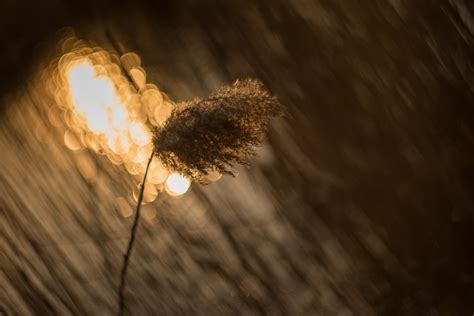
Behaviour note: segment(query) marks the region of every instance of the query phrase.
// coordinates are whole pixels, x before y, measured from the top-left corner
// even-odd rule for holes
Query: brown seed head
[[[247,165],[250,157],[255,155],[255,148],[264,140],[269,121],[273,117],[281,116],[285,111],[280,103],[266,91],[260,81],[248,79],[243,81],[237,81],[230,86],[221,88],[218,92],[205,100],[199,99],[179,104],[173,111],[162,127],[155,129],[153,140],[155,154],[164,165],[200,183],[206,183],[204,176],[210,171],[216,171],[221,173],[234,175],[230,169],[234,163]]]

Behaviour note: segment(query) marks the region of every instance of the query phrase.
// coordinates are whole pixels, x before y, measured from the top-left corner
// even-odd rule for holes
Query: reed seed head
[[[213,95],[206,99],[196,99],[192,101],[179,104],[173,111],[162,127],[154,129],[153,141],[155,154],[164,165],[200,183],[206,183],[205,176],[211,171],[216,171],[220,173],[234,175],[230,168],[235,164],[248,165],[250,157],[255,156],[255,148],[264,140],[270,119],[283,115],[284,109],[274,96],[265,90],[261,82],[257,80],[247,79],[222,88]]]

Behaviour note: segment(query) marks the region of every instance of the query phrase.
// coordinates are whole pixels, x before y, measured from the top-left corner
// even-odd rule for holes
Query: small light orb
[[[67,148],[68,147],[70,150],[75,151],[81,149],[81,145],[75,134],[69,130],[67,130],[64,135],[64,142]]]
[[[168,176],[165,187],[167,192],[171,195],[175,196],[179,196],[184,194],[185,193],[186,193],[190,186],[190,181],[186,178],[177,173],[172,173],[172,174]]]
[[[145,71],[141,68],[133,68],[129,70],[129,74],[134,82],[140,90],[146,83],[146,75]]]
[[[125,70],[128,71],[132,68],[137,67],[138,67],[141,65],[141,61],[140,57],[136,53],[130,52],[128,53],[126,53],[120,57],[120,61]]]

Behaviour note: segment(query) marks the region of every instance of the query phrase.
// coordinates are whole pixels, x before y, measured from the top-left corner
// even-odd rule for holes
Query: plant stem
[[[124,256],[124,261],[121,272],[120,285],[118,289],[119,301],[119,311],[118,315],[124,315],[125,309],[125,299],[124,297],[125,281],[128,267],[131,253],[135,239],[139,220],[140,216],[141,203],[142,203],[147,174],[152,160],[154,155],[153,151],[147,163],[145,172],[141,186],[138,198],[136,210],[130,238],[128,244],[127,250]]]

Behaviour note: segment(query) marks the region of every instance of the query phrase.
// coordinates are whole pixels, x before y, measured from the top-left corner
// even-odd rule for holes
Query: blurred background
[[[474,311],[473,203],[474,165],[474,4],[468,0],[307,1],[143,1],[26,1],[2,0],[0,6],[0,237],[0,315],[115,315],[119,276],[133,218],[133,191],[139,181],[123,167],[88,149],[68,146],[63,118],[50,111],[57,101],[47,88],[51,65],[62,52],[57,43],[73,30],[78,38],[93,42],[117,57],[130,51],[139,54],[147,80],[177,102],[203,97],[239,78],[258,77],[289,111],[286,119],[274,121],[267,141],[249,168],[238,168],[238,178],[225,177],[207,186],[192,185],[189,191],[178,199],[158,189],[154,201],[144,206],[126,285],[126,307],[130,315],[471,315]]]

